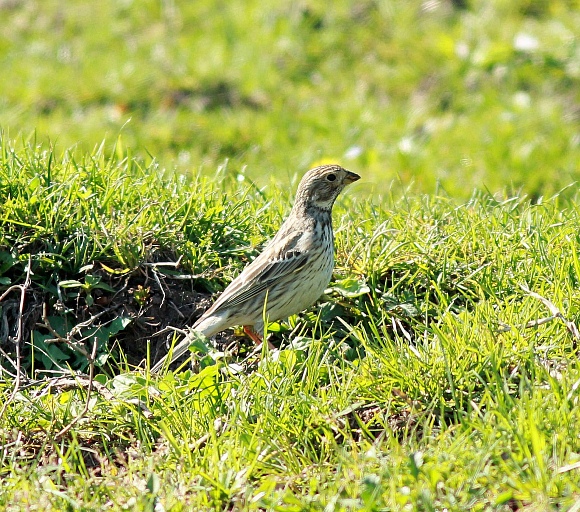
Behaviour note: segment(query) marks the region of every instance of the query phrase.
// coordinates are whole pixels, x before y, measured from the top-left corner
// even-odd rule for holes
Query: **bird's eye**
[[[336,179],[336,175],[331,173],[326,176],[326,179],[331,182],[335,181]]]

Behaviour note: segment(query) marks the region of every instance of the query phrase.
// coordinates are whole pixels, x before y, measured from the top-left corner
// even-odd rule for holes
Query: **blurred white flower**
[[[455,46],[455,52],[456,56],[462,59],[465,59],[469,57],[470,50],[468,44],[463,41],[459,41]]]
[[[412,152],[414,148],[414,145],[411,137],[404,137],[399,141],[398,148],[400,152],[404,154],[408,154]]]
[[[346,151],[344,155],[345,159],[347,159],[351,160],[356,158],[360,156],[363,152],[363,151],[362,147],[358,146],[350,146]]]
[[[536,38],[528,34],[520,32],[514,38],[513,45],[516,50],[526,52],[531,52],[535,50],[539,47],[539,43]]]
[[[517,108],[523,109],[528,108],[531,104],[531,97],[527,92],[523,91],[519,91],[514,94],[512,99],[514,106],[519,107]]]

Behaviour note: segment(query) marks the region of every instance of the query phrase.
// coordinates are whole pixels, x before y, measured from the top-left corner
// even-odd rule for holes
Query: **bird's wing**
[[[308,259],[308,254],[297,251],[290,251],[284,255],[282,259],[271,260],[264,265],[253,270],[257,271],[254,278],[240,286],[233,294],[227,297],[227,306],[233,306],[238,305],[254,297],[268,288],[273,283],[289,274],[299,271],[304,265]]]
[[[208,312],[214,313],[221,308],[239,305],[261,293],[275,282],[301,269],[308,260],[310,251],[306,251],[296,248],[296,243],[303,233],[293,233],[287,238],[268,245],[260,256],[249,265],[244,270],[227,288]],[[274,246],[278,246],[282,249],[276,253],[269,249]]]

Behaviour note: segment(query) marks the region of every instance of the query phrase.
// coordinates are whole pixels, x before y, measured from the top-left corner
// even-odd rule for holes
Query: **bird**
[[[299,184],[292,209],[276,234],[257,257],[231,282],[213,304],[193,325],[192,329],[209,338],[221,331],[234,326],[243,326],[244,332],[258,345],[262,343],[259,333],[263,333],[265,317],[269,321],[276,321],[300,312],[309,307],[322,295],[330,281],[334,267],[334,236],[332,226],[332,208],[338,196],[346,186],[360,179],[359,175],[335,164],[318,166],[306,172]],[[152,367],[151,372],[156,373],[164,366],[169,356],[171,364],[186,352],[192,340],[186,336],[171,351]]]

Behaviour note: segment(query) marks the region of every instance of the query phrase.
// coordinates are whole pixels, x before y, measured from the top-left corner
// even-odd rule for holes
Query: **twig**
[[[557,471],[560,474],[565,473],[571,471],[575,469],[580,469],[580,461],[578,462],[577,462],[560,467]]]
[[[134,399],[123,400],[118,397],[106,386],[91,378],[91,376],[70,374],[72,376],[60,376],[30,381],[22,385],[21,389],[29,389],[37,386],[41,386],[45,389],[40,390],[36,397],[43,396],[51,392],[53,388],[59,391],[65,391],[69,389],[87,388],[89,394],[91,389],[100,394],[102,398],[110,402],[115,400],[138,407],[146,418],[154,416],[142,400]]]
[[[159,304],[160,309],[166,301],[166,294],[162,283],[159,276],[159,273],[155,267],[152,267],[153,275],[156,282],[162,294],[162,300],[160,306]]]
[[[47,308],[45,303],[43,310],[43,314],[42,317],[43,323],[38,325],[47,329],[55,337],[45,342],[63,342],[89,359],[90,355],[80,341],[74,337],[84,328],[89,327],[100,317],[122,306],[118,305],[106,309],[92,316],[87,320],[76,325],[64,336],[58,333],[51,325],[48,319],[47,312]]]
[[[128,276],[125,280],[125,283],[123,287],[116,291],[114,295],[111,297],[110,301],[113,302],[116,297],[120,294],[128,287],[129,283],[129,278]]]
[[[178,280],[189,280],[205,278],[210,279],[225,270],[231,268],[231,265],[227,265],[216,269],[209,269],[199,274],[185,274],[177,275],[167,274],[163,274],[165,278],[173,279]],[[141,263],[141,266],[153,268],[155,271],[157,267],[178,267],[181,261],[182,257],[181,255],[177,262],[147,262]]]
[[[189,332],[185,330],[170,326],[167,326],[163,328],[163,329],[152,334],[151,337],[154,337],[159,336],[166,333],[167,332],[176,332],[182,335],[183,336],[187,336]]]
[[[64,336],[58,333],[51,325],[48,319],[46,303],[45,304],[42,319],[44,323],[40,324],[47,329],[55,338],[46,342],[63,342],[73,349],[86,357],[89,363],[89,371],[87,397],[84,408],[69,424],[56,434],[55,439],[58,439],[71,430],[84,416],[88,411],[90,404],[91,393],[94,385],[94,380],[95,362],[98,344],[97,336],[95,336],[91,353],[88,353],[81,340],[77,340],[75,336],[79,334],[81,330],[94,324],[95,320],[104,315],[119,308],[121,306],[115,306],[106,309],[92,316],[87,320],[76,325]]]
[[[96,353],[98,344],[96,336],[93,342],[93,346],[92,351],[89,357],[89,378],[86,401],[83,409],[69,424],[56,434],[55,439],[58,439],[71,430],[73,426],[79,422],[84,416],[88,411],[90,404],[91,393],[93,386],[94,373]]]
[[[560,318],[557,316],[551,316],[533,320],[526,323],[522,328],[525,329],[535,328],[548,323],[554,320]],[[498,332],[508,332],[512,329],[510,325],[503,322],[498,322],[499,326]]]
[[[0,352],[5,359],[9,361],[11,365],[15,368],[17,367],[17,363],[0,347]],[[2,373],[4,374],[5,373],[9,375],[13,378],[16,378],[16,375],[11,373],[7,370],[4,368],[2,368]]]
[[[27,382],[21,386],[21,389],[27,389],[39,386],[44,386],[49,393],[54,388],[60,391],[64,391],[69,389],[82,388],[88,388],[90,380],[88,376],[82,375],[74,375],[70,376],[61,376]],[[113,400],[115,396],[105,385],[101,384],[97,381],[93,381],[93,389],[102,395],[106,400]],[[40,393],[36,396],[40,396],[46,393]]]
[[[524,327],[526,329],[530,328],[534,328],[545,324],[550,322],[559,317],[555,316],[549,316],[551,317],[546,317],[535,320],[532,320],[526,323]]]
[[[174,327],[171,326],[167,326],[162,329],[152,334],[151,337],[156,337],[164,334],[169,332],[173,333],[177,333],[184,337],[188,337],[188,331],[184,330]],[[159,350],[158,346],[156,352],[154,355],[155,359],[156,358],[159,351]],[[169,339],[167,339],[165,344],[169,344]]]
[[[184,319],[185,317],[185,316],[178,308],[173,302],[174,301],[169,301],[168,303],[170,307],[171,306],[181,319]]]
[[[141,264],[144,266],[155,267],[160,266],[171,267],[175,267],[179,266],[180,263],[183,256],[179,256],[178,260],[175,262],[145,262]]]
[[[203,448],[211,437],[210,433],[206,433],[200,438],[195,441],[189,445],[189,450],[197,450]],[[215,435],[219,435],[224,432],[228,425],[222,418],[216,418],[214,421],[214,431]]]
[[[12,447],[13,446],[18,446],[22,441],[22,431],[18,431],[17,437],[15,441],[11,442],[5,444],[0,446],[0,450],[4,451],[8,448]]]
[[[580,332],[574,322],[568,320],[556,306],[550,301],[546,298],[531,290],[525,285],[521,285],[521,288],[532,297],[538,300],[544,304],[548,309],[554,318],[558,318],[562,320],[571,334],[574,340],[574,346],[576,345],[576,341],[580,341]]]
[[[545,324],[557,319],[561,320],[565,325],[570,334],[572,335],[574,348],[576,349],[577,341],[580,341],[580,331],[574,322],[567,319],[563,314],[550,300],[531,290],[525,285],[520,285],[521,288],[530,296],[538,300],[547,307],[551,314],[551,316],[538,319],[527,322],[522,328],[525,329],[534,328]],[[507,332],[511,330],[511,326],[503,322],[499,322],[498,332]]]
[[[26,293],[31,284],[31,280],[30,276],[31,272],[31,255],[29,254],[26,276],[24,284],[11,286],[0,296],[0,303],[12,290],[20,289],[20,304],[18,316],[16,337],[14,341],[16,353],[16,365],[15,367],[16,373],[14,386],[11,394],[2,407],[0,411],[0,419],[2,418],[8,406],[14,399],[19,390],[21,382],[21,358],[20,345],[22,340],[23,330],[23,318]]]
[[[55,330],[50,323],[48,319],[47,305],[48,304],[44,303],[42,317],[43,323],[38,325],[47,329],[55,338],[45,341],[50,342],[63,342],[70,346],[74,350],[79,352],[86,357],[88,357],[88,353],[84,347],[76,341],[72,335],[72,331],[70,332],[64,337]]]
[[[77,334],[83,329],[92,325],[96,319],[121,307],[121,305],[113,306],[93,315],[87,320],[76,325],[72,328],[68,336],[73,337]]]
[[[205,273],[201,273],[203,274],[188,274],[172,275],[164,274],[164,278],[165,277],[169,279],[180,280],[191,280],[203,278],[208,277],[209,274]],[[211,274],[212,276],[216,274],[218,272],[215,272]]]
[[[568,510],[568,512],[579,512],[580,510],[580,500],[578,501],[576,501]]]

